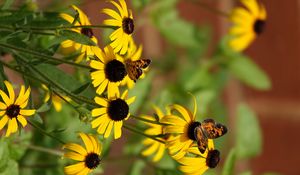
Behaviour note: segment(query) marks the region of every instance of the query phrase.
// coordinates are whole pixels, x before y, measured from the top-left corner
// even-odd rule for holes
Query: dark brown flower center
[[[20,111],[20,109],[21,109],[19,105],[13,105],[15,104],[11,105],[8,107],[7,106],[6,113],[8,116],[8,117],[12,119],[13,118],[17,117],[19,115]]]
[[[254,24],[253,28],[254,30],[257,35],[261,34],[264,30],[266,22],[263,20],[257,19]]]
[[[201,125],[200,122],[193,122],[189,124],[188,129],[188,133],[187,134],[189,139],[196,141],[195,134],[194,135],[195,128]]]
[[[111,82],[117,82],[123,80],[123,79],[127,74],[125,66],[123,63],[115,59],[106,64],[105,69],[105,74],[107,79]]]
[[[209,150],[206,160],[206,165],[210,168],[215,168],[218,164],[220,160],[220,152],[217,150]]]
[[[89,168],[90,169],[95,169],[100,163],[100,159],[98,154],[94,153],[89,153],[85,158],[85,166]]]
[[[81,31],[81,33],[87,36],[87,37],[92,38],[94,36],[93,33],[92,29],[88,28],[82,28]]]
[[[129,18],[124,18],[122,22],[122,27],[124,32],[129,35],[130,33],[131,35],[134,31],[134,23],[133,19]]]
[[[129,112],[129,107],[127,103],[123,100],[119,98],[118,99],[111,101],[110,102],[108,108],[108,113],[110,117],[113,121],[120,121],[126,118]]]

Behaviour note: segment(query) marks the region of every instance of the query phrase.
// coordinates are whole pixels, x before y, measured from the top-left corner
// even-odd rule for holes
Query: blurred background
[[[229,132],[217,147],[224,151],[220,167],[222,167],[231,147],[235,144],[238,133],[242,131],[237,128],[237,111],[239,104],[243,103],[248,105],[257,116],[262,135],[261,150],[246,158],[241,158],[236,161],[235,174],[239,174],[247,170],[252,170],[252,174],[257,175],[269,172],[273,172],[286,175],[295,175],[300,174],[298,166],[300,159],[300,141],[299,137],[300,115],[300,6],[300,0],[286,1],[273,1],[261,0],[267,10],[268,17],[264,33],[257,38],[244,53],[267,74],[272,84],[271,88],[260,88],[250,87],[235,76],[217,67],[209,71],[214,75],[208,78],[216,81],[216,83],[205,83],[207,77],[201,74],[199,64],[205,62],[210,59],[220,45],[223,36],[227,34],[230,23],[228,19],[212,10],[216,9],[228,13],[239,3],[233,0],[132,0],[127,0],[129,7],[133,9],[136,22],[136,30],[135,34],[136,44],[143,44],[143,57],[152,59],[153,63],[149,73],[151,88],[146,88],[150,93],[145,97],[148,101],[138,102],[142,105],[135,109],[136,114],[145,113],[151,113],[151,104],[156,104],[161,107],[170,103],[176,102],[184,105],[192,100],[186,92],[191,92],[196,96],[199,108],[198,113],[205,117],[213,115],[228,126]],[[89,16],[92,24],[100,24],[107,17],[100,13],[100,9],[108,6],[105,0],[88,0],[75,3]],[[66,10],[71,1],[52,1],[36,0],[38,8],[48,10]],[[123,152],[120,146],[126,144],[131,133],[124,131],[127,135],[113,142],[110,154],[112,160]],[[113,162],[105,168],[105,174],[120,174],[122,170],[117,170]],[[103,43],[107,42],[107,38],[98,30],[94,32],[98,38]],[[198,79],[188,79],[195,74],[199,75]],[[142,83],[137,89],[142,89],[146,86]],[[247,138],[255,139],[256,135],[251,135]],[[108,35],[110,31],[102,31]],[[212,93],[206,89],[214,89]],[[207,109],[200,108],[204,104]],[[151,73],[153,67],[155,73]],[[212,108],[218,108],[217,112]],[[143,104],[150,106],[146,108]],[[185,75],[180,74],[185,71]],[[183,84],[182,88],[177,88]],[[187,81],[196,81],[191,83]]]

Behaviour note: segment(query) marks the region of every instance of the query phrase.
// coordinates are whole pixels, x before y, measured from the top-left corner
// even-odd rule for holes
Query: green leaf
[[[81,93],[87,89],[91,83],[89,82],[88,82],[84,84],[78,88],[73,91],[72,93],[76,94],[80,94]]]
[[[247,158],[255,156],[261,153],[262,145],[262,139],[261,130],[259,124],[259,123],[255,114],[246,104],[240,104],[237,109],[236,134],[237,132],[236,139],[236,146],[237,156],[240,158]]]
[[[30,132],[24,132],[22,131],[20,135],[15,136],[11,136],[9,139],[9,152],[10,158],[17,161],[21,159],[24,155],[28,148],[24,145],[29,145],[32,137],[32,133]],[[17,140],[17,144],[16,142]]]
[[[138,160],[134,162],[130,169],[129,173],[126,174],[131,175],[140,175],[144,173],[142,171],[146,165],[144,161],[140,160]]]
[[[128,96],[129,98],[135,96],[136,96],[136,98],[133,104],[130,105],[130,112],[133,114],[135,114],[140,107],[145,103],[145,100],[150,90],[153,76],[153,74],[149,73],[148,73],[144,79],[137,80],[136,85],[135,83],[134,89],[129,91],[129,95]]]
[[[82,34],[69,30],[61,30],[59,33],[60,37],[64,38],[66,40],[71,40],[84,45],[96,46],[97,44],[93,42],[90,38]]]
[[[230,61],[228,66],[231,73],[240,80],[246,84],[254,88],[261,90],[267,90],[271,88],[271,82],[267,75],[250,59],[244,56],[239,56],[241,57],[236,57],[231,60]]]
[[[4,0],[4,2],[0,5],[2,6],[1,9],[4,10],[11,8],[11,7],[13,4],[15,0]]]
[[[209,105],[217,96],[216,92],[213,90],[207,89],[194,94],[196,98],[197,104],[197,119],[203,119],[203,117],[205,117],[208,111],[208,107]]]
[[[133,9],[134,8],[138,10],[140,10],[144,8],[148,5],[151,0],[134,0],[130,1],[132,2]]]
[[[184,86],[184,90],[192,92],[198,90],[201,88],[203,88],[208,87],[212,82],[213,84],[213,78],[210,74],[207,68],[203,67],[199,67],[198,69],[187,69],[187,70],[183,72],[182,76],[183,76],[181,81]]]
[[[18,163],[14,160],[10,159],[9,159],[7,163],[7,165],[4,171],[0,172],[0,175],[18,175],[19,173]]]
[[[46,103],[44,103],[35,111],[38,113],[42,113],[50,110],[52,104],[52,100],[50,100]]]
[[[0,141],[0,173],[6,170],[4,169],[6,168],[8,163],[9,157],[8,145],[5,138],[1,138]]]
[[[234,167],[236,159],[236,152],[234,148],[230,150],[229,154],[228,154],[226,159],[225,162],[222,172],[222,175],[230,175],[234,174]]]

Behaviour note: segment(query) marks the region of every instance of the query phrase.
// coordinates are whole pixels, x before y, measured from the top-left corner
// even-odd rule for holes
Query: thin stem
[[[128,130],[135,133],[142,135],[151,139],[159,142],[163,144],[165,144],[165,142],[159,139],[155,138],[155,137],[144,133],[140,131],[129,125],[123,124],[123,127]]]
[[[45,135],[46,135],[61,143],[61,144],[65,144],[65,142],[58,138],[47,132],[43,129],[29,120],[27,120],[28,123],[36,129],[38,130]]]
[[[192,2],[198,5],[204,9],[211,12],[227,18],[229,17],[229,14],[228,13],[212,7],[208,4],[203,2],[200,0],[189,0]]]
[[[63,156],[63,153],[60,151],[55,150],[42,147],[33,145],[26,145],[27,148],[38,151],[54,155],[62,157],[60,156]]]
[[[55,30],[64,29],[81,28],[111,28],[115,29],[116,28],[115,26],[103,25],[86,25],[70,26],[63,26],[49,27],[45,27],[29,26],[6,26],[1,25],[0,28],[6,29],[19,30],[38,30],[36,31],[45,30]]]
[[[158,125],[163,125],[164,126],[169,124],[160,123],[157,121],[155,121],[147,119],[141,117],[137,117],[133,115],[129,116],[131,117],[138,120],[148,123],[150,123]]]
[[[46,75],[34,66],[29,64],[28,63],[25,59],[21,56],[17,54],[20,58],[25,64],[25,66],[28,65],[33,71],[37,73],[47,81],[50,82],[46,84],[50,84],[49,83],[52,85],[56,88],[60,90],[72,98],[77,100],[78,101],[84,102],[94,106],[97,107],[99,107],[99,105],[93,101],[90,100],[84,97],[81,97],[74,94],[67,90],[59,84],[58,84],[54,81],[52,80]]]
[[[8,48],[13,50],[26,53],[34,55],[39,58],[45,60],[51,60],[61,63],[63,63],[71,65],[78,67],[87,69],[91,69],[91,67],[86,65],[74,63],[74,62],[62,59],[60,59],[43,54],[40,53],[35,51],[22,48],[14,47],[16,46],[0,43],[0,47],[4,48]]]

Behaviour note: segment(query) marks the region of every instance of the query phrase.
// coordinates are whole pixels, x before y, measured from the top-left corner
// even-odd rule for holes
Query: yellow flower
[[[230,16],[230,20],[232,21],[233,25],[230,29],[229,33],[232,37],[229,42],[229,46],[234,50],[237,51],[241,51],[248,47],[251,42],[260,34],[264,31],[267,16],[265,8],[261,3],[259,3],[255,0],[241,0],[241,2],[246,8],[241,7],[237,7],[233,10],[231,15]]]
[[[96,46],[86,45],[70,40],[66,40],[61,43],[61,48],[63,53],[65,54],[69,54],[75,51],[80,51],[80,55],[76,58],[76,62],[81,62],[85,56],[88,60],[88,57],[94,56],[94,54],[95,50],[100,49]],[[70,23],[75,23],[72,25],[76,26],[91,25],[91,24],[88,18],[84,13],[84,12],[74,5],[72,5],[72,7],[79,15],[79,19],[75,22],[74,22],[74,17],[73,17],[68,14],[64,13],[60,14],[61,17]],[[91,28],[73,28],[69,30],[71,30],[75,32],[83,34],[90,38],[96,45],[98,42],[96,37],[95,37]]]
[[[130,115],[129,110],[129,105],[134,102],[135,98],[136,97],[134,97],[127,99],[128,91],[128,90],[124,91],[124,92],[120,98],[120,93],[114,94],[112,94],[108,93],[108,99],[103,98],[99,97],[95,97],[95,102],[101,106],[103,107],[99,108],[96,108],[92,110],[92,117],[96,117],[96,119],[95,119],[91,122],[92,128],[96,128],[98,127],[97,131],[98,133],[103,135],[104,133],[104,138],[108,138],[110,134],[112,129],[114,130],[114,138],[117,139],[121,137],[122,132],[121,130],[123,123],[124,120],[127,120]]]
[[[96,137],[92,135],[83,133],[79,133],[79,135],[84,143],[85,147],[84,149],[81,145],[75,143],[71,143],[65,144],[63,148],[66,149],[71,150],[64,154],[64,157],[67,158],[74,160],[79,161],[78,163],[64,167],[64,173],[68,175],[86,175],[89,173],[99,165],[101,160],[100,156],[102,149],[102,145],[101,145]]]
[[[175,104],[170,107],[172,111],[174,110],[178,112],[179,112],[180,116],[173,114],[164,116],[162,119],[162,122],[169,125],[164,126],[164,134],[169,134],[174,136],[166,141],[166,146],[169,150],[170,155],[176,160],[180,159],[181,158],[187,153],[188,149],[194,145],[194,141],[196,140],[194,136],[194,132],[195,128],[199,125],[199,122],[195,121],[195,117],[197,109],[196,105],[196,101],[194,99],[194,111],[193,113],[181,105]]]
[[[55,94],[51,94],[51,93],[48,87],[44,84],[42,84],[42,87],[46,92],[44,99],[44,103],[48,102],[50,99],[51,97],[52,99],[52,103],[54,107],[54,109],[58,112],[60,112],[62,109],[63,100],[58,96]],[[62,95],[65,100],[70,101],[72,100],[69,97]]]
[[[159,142],[149,138],[147,138],[143,140],[143,144],[147,147],[146,149],[142,151],[142,155],[147,157],[153,154],[154,154],[153,158],[152,159],[153,162],[156,162],[160,160],[164,154],[165,146],[165,144]],[[163,125],[156,124],[150,123],[146,123],[149,127],[144,133],[148,135],[162,135],[163,133]],[[164,115],[162,111],[157,107],[155,105],[154,109],[157,115],[158,119],[158,122],[161,123],[161,119],[162,119]],[[143,116],[143,118],[150,120],[157,121],[156,119],[155,119],[151,116]],[[171,137],[165,137],[165,140],[167,140]],[[167,114],[171,113],[170,112],[167,108]]]
[[[202,155],[200,152],[197,147],[193,147],[188,150],[191,153],[197,156],[198,157],[184,157],[178,160],[178,162],[182,165],[178,168],[187,175],[201,175],[207,170],[210,168],[215,168],[218,164],[220,160],[220,153],[218,150],[214,149],[214,145],[213,140],[209,139],[208,142],[208,148]]]
[[[107,87],[108,93],[113,94],[119,93],[119,89],[118,88],[121,82],[126,78],[127,74],[123,59],[119,56],[115,55],[111,46],[108,46],[104,48],[104,53],[100,50],[95,52],[96,56],[97,56],[97,60],[91,60],[90,65],[94,70],[95,71],[92,71],[90,75],[91,75],[92,83],[94,87],[97,87],[96,93],[100,95],[101,95]]]
[[[126,63],[127,60],[134,61],[138,60],[140,59],[142,54],[143,48],[141,45],[138,48],[136,45],[133,40],[134,39],[131,39],[128,50],[127,54],[124,57]],[[128,76],[126,76],[124,80],[121,84],[122,86],[127,85],[128,88],[131,89],[133,88],[135,84],[134,80],[133,80]],[[144,70],[142,74],[139,78],[143,78],[145,77]]]
[[[27,125],[27,121],[24,116],[30,116],[34,114],[36,110],[30,109],[23,109],[27,106],[30,93],[31,90],[30,87],[25,91],[25,86],[22,85],[19,94],[19,95],[15,100],[15,95],[13,87],[8,81],[4,81],[5,84],[8,92],[8,95],[0,89],[0,94],[2,98],[3,102],[0,102],[0,116],[2,117],[0,121],[0,129],[1,131],[6,124],[8,125],[6,133],[6,137],[10,136],[11,133],[13,133],[17,132],[19,123],[24,127]]]
[[[123,0],[119,0],[120,5],[114,1],[109,1],[118,9],[119,13],[111,9],[106,8],[101,11],[113,18],[104,20],[104,24],[106,25],[113,26],[117,28],[110,36],[110,40],[112,41],[111,45],[114,49],[115,52],[120,52],[121,55],[123,55],[127,52],[129,43],[132,38],[132,34],[134,31],[134,23],[132,13],[132,11],[127,9],[127,6],[125,1]]]

